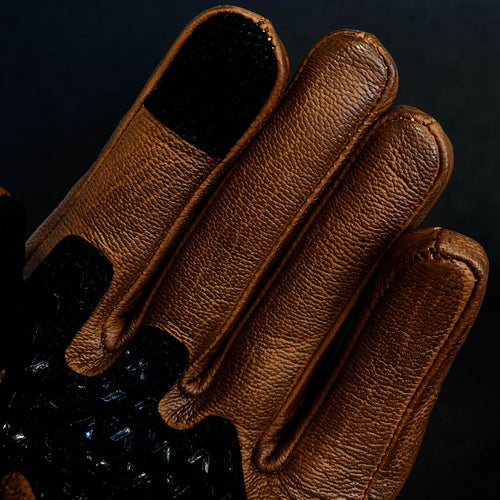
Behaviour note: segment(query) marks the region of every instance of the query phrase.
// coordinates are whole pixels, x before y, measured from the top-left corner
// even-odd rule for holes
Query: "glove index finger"
[[[125,342],[121,334],[144,292],[171,249],[174,242],[194,211],[227,168],[268,118],[280,99],[288,79],[288,61],[283,47],[270,23],[260,16],[236,7],[222,6],[204,12],[187,26],[152,76],[132,108],[122,121],[92,168],[74,187],[62,202],[28,241],[25,276],[29,276],[33,271],[60,242],[71,235],[73,247],[77,238],[84,239],[74,257],[88,263],[88,242],[113,265],[113,275],[98,306],[79,331],[67,354],[68,363],[76,370],[86,374],[95,374],[109,365]]]

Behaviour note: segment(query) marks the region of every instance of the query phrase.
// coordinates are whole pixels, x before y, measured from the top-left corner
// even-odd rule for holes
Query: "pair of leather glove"
[[[395,498],[411,469],[439,388],[479,309],[487,279],[487,259],[481,246],[467,237],[442,228],[416,229],[444,188],[452,171],[453,152],[449,141],[436,120],[410,106],[390,108],[397,93],[398,75],[391,56],[373,35],[353,30],[336,31],[314,46],[289,85],[286,51],[268,20],[239,8],[223,6],[202,13],[184,29],[104,148],[96,162],[28,241],[23,263],[20,210],[5,192],[1,198],[4,317],[0,395],[1,491],[4,499],[112,498],[385,499]]]

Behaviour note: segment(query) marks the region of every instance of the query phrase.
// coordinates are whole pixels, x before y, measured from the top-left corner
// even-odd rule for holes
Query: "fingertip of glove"
[[[358,30],[351,30],[346,29],[335,31],[325,36],[321,39],[312,47],[299,70],[314,57],[318,55],[323,58],[328,58],[328,55],[338,51],[339,45],[347,50],[351,49],[353,53],[351,57],[358,58],[365,63],[368,68],[373,71],[382,71],[385,76],[385,85],[381,92],[381,98],[384,97],[387,102],[392,102],[397,94],[399,80],[397,68],[393,58],[377,37],[370,33]]]
[[[404,169],[400,169],[401,178],[408,186],[427,185],[427,194],[411,227],[416,227],[428,212],[437,199],[441,195],[450,179],[453,169],[453,149],[450,141],[437,121],[430,116],[416,108],[407,105],[393,107],[380,118],[365,137],[362,146],[368,143],[369,147],[373,147],[373,137],[376,142],[382,143],[391,151],[388,155],[400,158],[399,165],[406,165]]]
[[[144,105],[151,114],[189,143],[211,155],[221,158],[225,156],[251,126],[261,112],[265,114],[277,104],[284,90],[288,77],[288,61],[285,50],[271,24],[267,19],[240,8],[229,6],[220,6],[203,12],[187,26],[146,87]]]
[[[427,260],[445,260],[452,264],[466,264],[477,283],[476,288],[484,292],[489,272],[489,262],[485,251],[481,244],[469,237],[454,231],[438,227],[413,230],[407,233],[399,240],[396,246],[387,259],[394,268],[399,268],[409,262]]]
[[[466,263],[472,271],[478,283],[484,286],[487,280],[489,271],[489,263],[487,255],[482,245],[476,241],[469,237],[451,230],[439,228],[435,246],[436,252],[441,256],[448,259]]]
[[[440,169],[439,178],[444,187],[447,183],[453,171],[454,159],[454,153],[452,143],[437,120],[431,116],[417,108],[407,105],[400,105],[395,107],[388,112],[398,116],[398,118],[421,125],[426,128],[430,136],[435,142],[437,146],[439,155],[439,165]]]

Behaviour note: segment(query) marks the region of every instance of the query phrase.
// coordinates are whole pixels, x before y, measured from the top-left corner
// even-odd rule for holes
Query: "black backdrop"
[[[396,102],[415,105],[438,118],[454,144],[456,160],[452,181],[424,225],[441,225],[471,235],[485,246],[491,261],[490,282],[483,309],[442,390],[414,470],[400,499],[498,499],[496,481],[499,465],[499,333],[494,325],[499,295],[499,256],[500,175],[496,173],[500,150],[497,129],[500,106],[500,0],[445,1],[335,0],[241,1],[237,4],[270,18],[288,49],[293,71],[313,43],[323,35],[338,28],[358,28],[375,33],[392,54],[400,71],[400,91]],[[79,0],[43,1],[20,0],[0,2],[0,183],[26,204],[30,231],[38,225],[91,163],[163,54],[189,19],[217,2],[194,0],[171,2],[164,0]]]

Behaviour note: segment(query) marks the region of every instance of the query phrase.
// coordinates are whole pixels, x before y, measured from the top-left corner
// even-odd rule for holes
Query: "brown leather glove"
[[[248,499],[310,498],[386,499],[395,498],[410,471],[441,384],[478,311],[485,289],[488,264],[483,249],[469,238],[440,228],[415,230],[446,185],[452,170],[452,146],[437,122],[419,110],[407,106],[390,109],[397,92],[397,71],[389,54],[374,36],[358,31],[338,31],[324,38],[312,49],[282,98],[288,75],[288,63],[284,49],[269,22],[240,8],[220,7],[201,14],[181,34],[107,144],[96,163],[27,242],[25,278],[54,274],[53,265],[68,260],[94,278],[79,287],[93,298],[79,313],[66,352],[67,365],[87,379],[109,369],[141,326],[170,335],[187,347],[188,361],[179,380],[159,401],[160,414],[170,428],[189,429],[209,416],[220,416],[233,423],[241,449],[241,466]],[[16,474],[4,479],[5,499],[30,497],[22,476]],[[70,272],[63,265],[58,279]]]

